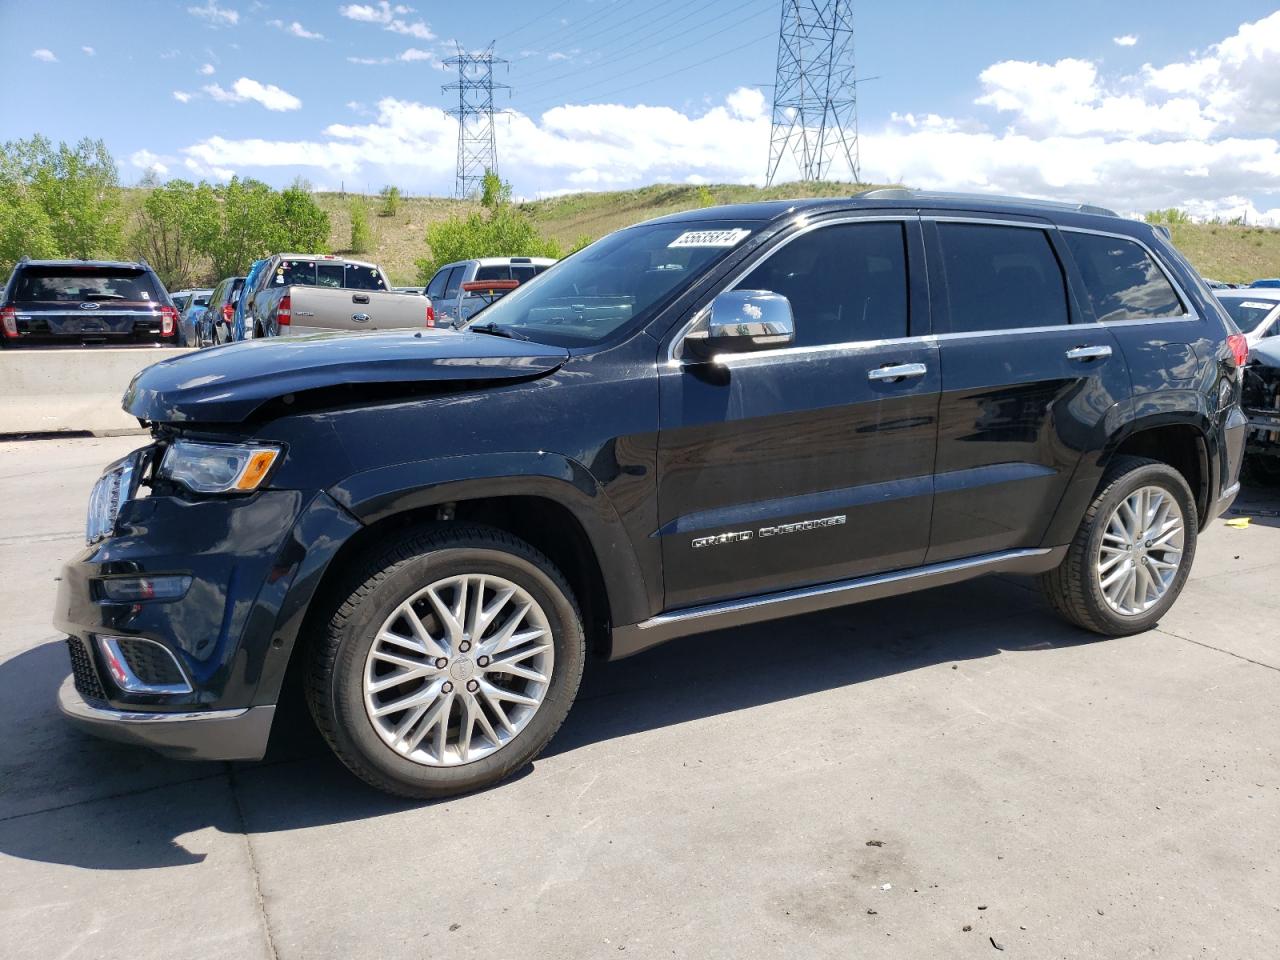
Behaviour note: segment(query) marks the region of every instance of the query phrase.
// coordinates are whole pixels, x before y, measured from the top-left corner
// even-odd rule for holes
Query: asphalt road
[[[1105,642],[1057,622],[1026,579],[995,578],[774,624],[686,639],[588,674],[578,705],[545,756],[517,779],[478,795],[429,805],[390,800],[356,782],[301,725],[260,764],[187,764],[81,736],[58,718],[53,695],[68,670],[63,644],[49,623],[58,564],[80,548],[85,498],[102,465],[139,444],[138,438],[0,443],[0,956],[18,958],[501,957],[565,959],[607,956],[709,958],[1176,957],[1268,958],[1280,955],[1280,492],[1247,490],[1239,506],[1255,513],[1247,530],[1216,525],[1204,536],[1188,590],[1157,631]]]

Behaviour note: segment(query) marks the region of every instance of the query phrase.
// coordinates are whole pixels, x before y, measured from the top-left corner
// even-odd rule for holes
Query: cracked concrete
[[[386,798],[358,784],[303,727],[279,739],[264,764],[185,764],[80,736],[58,718],[52,697],[68,666],[49,617],[60,560],[78,551],[85,496],[100,467],[140,443],[138,438],[0,443],[0,784],[0,913],[6,958],[547,957],[629,956],[698,958],[992,956],[991,936],[1013,957],[1272,956],[1280,939],[1280,690],[1276,579],[1280,572],[1280,492],[1247,490],[1241,506],[1258,514],[1244,531],[1216,525],[1204,536],[1187,592],[1155,631],[1107,643],[1059,623],[1024,579],[998,578],[759,627],[694,637],[588,673],[579,704],[543,758],[507,784],[473,796],[427,805]]]

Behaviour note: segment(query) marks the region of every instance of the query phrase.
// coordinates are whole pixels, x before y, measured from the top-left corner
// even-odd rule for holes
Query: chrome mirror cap
[[[706,348],[713,353],[782,347],[793,342],[795,335],[794,319],[789,301],[785,296],[768,291],[758,290],[730,290],[718,294],[711,303],[705,342]]]

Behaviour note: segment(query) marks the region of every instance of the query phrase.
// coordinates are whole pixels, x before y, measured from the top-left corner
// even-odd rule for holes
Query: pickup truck
[[[333,256],[284,253],[272,256],[258,273],[251,290],[246,291],[244,339],[340,331],[350,332],[429,327],[436,325],[431,300],[393,292],[384,272],[378,265]]]

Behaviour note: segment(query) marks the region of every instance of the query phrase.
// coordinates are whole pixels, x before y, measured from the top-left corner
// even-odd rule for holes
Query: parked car
[[[1245,334],[1252,347],[1265,338],[1274,336],[1280,332],[1280,289],[1254,288],[1256,289],[1214,291],[1239,330]]]
[[[1252,282],[1249,286],[1251,288],[1280,288],[1280,278],[1270,278],[1268,279],[1258,279]]]
[[[204,347],[232,342],[236,306],[243,292],[245,277],[228,277],[218,283],[211,294],[209,302],[196,328],[198,332],[198,346]]]
[[[494,257],[459,261],[441,266],[432,277],[426,289],[426,294],[435,306],[438,320],[443,324],[458,324],[467,321],[480,310],[509,290],[543,272],[557,261],[549,258],[509,257]]]
[[[1237,288],[1241,285],[1207,278],[1203,278],[1205,283],[1211,290],[1228,290]]]
[[[408,298],[391,290],[385,274],[376,264],[327,255],[281,254],[271,257],[250,292],[246,325],[255,337],[335,332],[368,332],[391,329],[431,327],[435,325],[435,313],[429,300]]]
[[[212,289],[197,289],[180,292],[182,296],[180,304],[175,298],[175,305],[179,308],[178,330],[178,340],[181,345],[191,347],[199,346],[198,324],[203,316],[213,293]]]
[[[159,278],[145,261],[133,262],[66,260],[32,260],[24,257],[16,264],[0,297],[0,340],[6,346],[54,344],[172,345],[175,341],[178,313]]]
[[[392,288],[393,291],[399,293],[413,295],[422,295],[426,292],[424,287],[410,286],[397,286]]]
[[[500,299],[464,328],[268,341],[185,355],[142,370],[127,392],[124,409],[152,427],[152,442],[108,467],[92,494],[86,549],[62,571],[54,622],[68,637],[74,675],[58,693],[63,712],[88,729],[190,758],[258,758],[264,751],[285,675],[295,660],[319,729],[346,766],[378,788],[413,797],[441,796],[486,786],[522,768],[550,741],[573,703],[588,650],[616,660],[673,639],[999,573],[1037,574],[1053,608],[1071,623],[1105,636],[1133,635],[1160,621],[1185,585],[1200,533],[1236,496],[1246,428],[1239,398],[1248,345],[1185,259],[1152,227],[1094,207],[883,189],[852,197],[747,204],[683,212],[615,232]]]
[[[1246,463],[1251,473],[1258,479],[1268,483],[1280,483],[1280,340],[1269,338],[1256,345],[1251,352],[1251,359],[1245,371],[1242,400],[1249,427],[1246,451]]]

